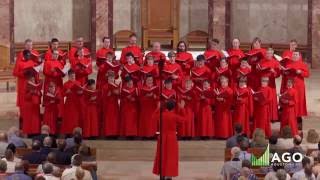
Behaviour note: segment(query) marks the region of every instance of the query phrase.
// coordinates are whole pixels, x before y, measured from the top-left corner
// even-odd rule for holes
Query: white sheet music
[[[220,51],[223,53],[224,57],[226,57],[226,58],[230,56],[227,51],[223,50]]]
[[[43,65],[44,63],[43,62],[37,66],[34,66],[33,68],[35,71],[39,73],[41,71],[42,73],[43,69]]]

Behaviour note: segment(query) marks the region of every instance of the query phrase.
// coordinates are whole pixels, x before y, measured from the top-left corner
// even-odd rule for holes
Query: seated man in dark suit
[[[53,151],[55,153],[56,157],[56,162],[57,164],[70,165],[71,163],[71,158],[72,154],[70,153],[65,152],[66,144],[66,143],[65,139],[57,139],[57,149]]]
[[[24,155],[22,159],[27,161],[31,164],[41,164],[45,159],[46,161],[46,156],[41,153],[40,151],[41,147],[41,143],[37,140],[35,140],[34,142],[33,140],[32,147],[32,152],[29,153]]]
[[[78,136],[82,136],[82,129],[79,127],[77,127],[73,129],[73,133],[72,137],[66,139],[66,149],[68,149],[74,146],[75,144],[75,137]]]
[[[43,146],[40,151],[40,153],[46,156],[52,151],[52,148],[51,148],[53,141],[52,143],[52,138],[50,136],[46,136],[48,137],[45,137],[43,142]]]
[[[45,137],[49,136],[52,138],[52,148],[56,148],[57,147],[56,144],[55,138],[54,136],[50,136],[50,131],[50,127],[47,125],[42,125],[41,128],[41,134],[37,136],[33,137],[33,141],[36,140],[37,140],[41,143],[41,147],[43,146],[43,142],[45,138]]]
[[[239,141],[241,138],[241,141],[244,140],[248,141],[249,143],[249,141],[245,134],[242,133],[243,129],[241,124],[237,123],[234,126],[234,136],[231,137],[227,139],[226,144],[226,148],[231,148],[239,145]]]
[[[78,153],[79,147],[81,146],[82,142],[82,135],[80,134],[75,134],[73,138],[74,140],[74,145],[66,149],[65,152],[69,153],[73,155]]]

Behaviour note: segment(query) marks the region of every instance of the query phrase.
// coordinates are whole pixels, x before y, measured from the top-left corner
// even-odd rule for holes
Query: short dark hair
[[[78,154],[76,154],[72,156],[71,160],[71,164],[75,166],[81,166],[82,162],[82,156]]]
[[[51,43],[58,42],[60,41],[56,38],[52,38],[51,41]]]
[[[35,151],[40,150],[41,146],[41,142],[38,140],[34,140],[32,143],[32,150],[37,150]]]
[[[300,137],[300,139],[296,137],[294,137],[293,142],[295,145],[300,145],[302,143],[302,139]]]
[[[75,74],[75,72],[71,69],[69,70],[68,71],[68,75]]]
[[[213,37],[212,42],[214,42],[218,44],[221,42],[216,38],[214,38]]]
[[[73,134],[75,135],[73,136],[75,144],[76,144],[80,145],[82,142],[82,135],[79,133],[75,133],[77,134]]]
[[[198,61],[205,60],[205,56],[201,54],[197,56],[196,59]]]
[[[29,39],[26,39],[24,43],[26,44],[27,43],[32,42],[32,40],[28,38]]]
[[[172,83],[172,79],[171,78],[167,78],[164,82],[164,84]]]
[[[239,146],[240,144],[240,149],[243,151],[247,151],[249,147],[249,142],[243,139],[240,143]]]
[[[111,40],[111,38],[107,36],[105,36],[102,38],[102,42],[104,42],[105,39],[107,39]]]
[[[126,57],[130,57],[128,56],[134,57],[134,54],[132,52],[128,52],[127,54],[126,52]]]
[[[94,79],[90,79],[87,81],[87,85],[90,86],[95,84],[95,80]]]
[[[8,145],[6,149],[10,149],[15,155],[16,151],[16,146],[12,143],[8,144]]]
[[[171,100],[170,100],[166,102],[166,109],[170,111],[172,111],[175,107],[175,101]]]
[[[126,81],[124,82],[128,82],[132,81],[132,79],[130,75],[126,75],[124,79]]]
[[[269,138],[269,143],[273,145],[277,144],[278,136],[274,135],[271,135]]]
[[[137,37],[138,36],[134,33],[131,33],[129,36],[129,38],[133,37]]]
[[[240,123],[236,123],[234,126],[234,131],[239,134],[243,131],[242,125]]]

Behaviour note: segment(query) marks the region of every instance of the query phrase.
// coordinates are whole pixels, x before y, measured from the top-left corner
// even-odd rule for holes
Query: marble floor
[[[98,148],[98,152],[97,156],[98,162],[98,173],[99,179],[114,180],[154,180],[158,178],[152,174],[153,161],[155,150],[155,141],[114,141],[100,140],[92,141],[87,141],[87,143],[92,146]],[[180,168],[179,166],[180,176],[174,179],[177,180],[209,180],[217,179],[220,170],[223,163],[225,141],[219,140],[211,140],[209,141],[180,141]],[[311,70],[311,76],[306,80],[307,98],[308,110],[309,116],[305,118],[303,129],[304,127],[304,132],[311,128],[316,128],[320,133],[320,70]],[[15,95],[16,97],[15,91],[5,92],[6,84],[0,82],[0,131],[5,131],[11,126],[18,125],[18,111],[15,105]],[[273,129],[279,129],[279,123],[273,124]],[[15,84],[11,84],[10,87],[14,88]],[[278,86],[280,81],[277,81]]]

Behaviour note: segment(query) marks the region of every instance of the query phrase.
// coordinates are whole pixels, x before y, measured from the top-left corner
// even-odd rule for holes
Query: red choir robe
[[[183,74],[187,76],[191,75],[190,74],[190,70],[193,66],[194,64],[194,60],[192,54],[188,52],[177,52],[176,57],[176,63],[177,63],[181,66]]]
[[[138,105],[138,91],[136,87],[134,87],[130,88],[125,85],[124,85],[121,90],[121,95],[120,112],[121,116],[120,125],[120,135],[123,136],[137,136],[138,134],[138,110],[139,112]]]
[[[205,65],[201,67],[194,66],[191,70],[191,78],[195,84],[196,86],[200,86],[202,85],[204,80],[210,80],[212,77],[212,73],[210,69]]]
[[[263,129],[267,137],[270,137],[271,135],[271,122],[270,105],[269,105],[272,99],[272,89],[269,87],[260,87],[257,91],[253,93],[254,107],[253,117],[254,121],[254,129],[258,128]]]
[[[77,62],[77,58],[78,56],[77,54],[78,48],[76,47],[71,47],[71,48],[69,52],[69,61],[71,65],[74,64],[78,63]],[[84,57],[89,58],[90,58],[90,53],[89,49],[88,49],[84,47],[82,48]]]
[[[213,86],[217,87],[220,83],[220,77],[223,76],[227,77],[230,80],[228,81],[232,81],[232,72],[231,70],[228,66],[223,68],[219,67],[215,68],[215,71],[213,73],[213,77],[214,81],[213,82]]]
[[[215,111],[214,115],[215,123],[215,136],[219,138],[227,138],[231,136],[232,136],[233,132],[232,117],[231,111],[231,107],[233,103],[233,90],[229,87],[224,87],[226,88],[219,87],[214,90],[215,94]],[[217,98],[223,98],[223,100],[218,102]]]
[[[31,60],[35,62],[38,66],[39,63],[40,65],[42,61],[41,60],[39,52],[36,50],[33,49],[29,52],[31,52]],[[21,52],[17,54],[16,63],[22,60],[25,60],[23,55],[23,51],[21,51]]]
[[[95,137],[99,135],[99,129],[100,131],[99,124],[98,104],[98,102],[97,104],[99,91],[97,90],[93,90],[85,89],[84,92],[84,101],[85,105],[84,114],[83,128],[82,126],[83,132],[83,137],[87,138],[90,137]]]
[[[206,59],[206,65],[211,69],[209,70],[214,71],[216,67],[220,67],[219,66],[220,61],[223,56],[221,52],[217,50],[213,49],[209,50],[206,50],[204,53],[204,55]]]
[[[25,71],[30,69],[30,70],[37,65],[33,60],[25,60],[22,55],[22,59],[17,59],[16,63],[13,70],[13,75],[18,78],[17,83],[17,96],[16,105],[21,108],[25,100],[25,93],[27,92],[26,89],[27,80],[25,76],[24,75]],[[38,74],[37,72],[36,79],[38,79]]]
[[[188,90],[183,87],[178,87],[178,101],[182,101],[182,99],[185,103],[185,104],[184,108],[178,108],[177,113],[185,119],[185,120],[178,129],[178,135],[181,137],[194,137],[195,135],[194,112],[196,99],[195,101],[195,95],[196,97],[195,91],[193,88],[189,90]]]
[[[43,74],[45,75],[44,88],[46,90],[50,82],[54,82],[56,86],[58,89],[62,89],[63,85],[63,78],[65,75],[63,71],[64,65],[60,60],[52,60],[52,59],[44,62]]]
[[[252,117],[253,111],[253,106],[252,93],[250,88],[246,87],[241,87],[243,88],[237,87],[234,94],[235,98],[234,106],[235,108],[233,114],[233,124],[234,124],[238,123],[242,125],[243,129],[243,133],[244,133],[249,137],[251,137],[250,124],[250,117]]]
[[[64,134],[72,134],[74,128],[80,126],[81,118],[80,116],[81,108],[79,107],[81,94],[78,94],[79,89],[81,92],[81,86],[80,82],[76,81],[73,81],[69,80],[64,84],[62,92],[63,97],[65,97],[63,116],[62,120],[61,133]]]
[[[276,82],[276,77],[277,79],[280,75],[280,69],[279,62],[275,59],[274,58],[271,60],[263,59],[257,64],[257,68],[256,71],[258,72],[260,79],[263,77],[269,77],[269,86],[272,90],[272,98],[270,103],[270,107],[271,119],[273,121],[280,119],[278,117],[278,103],[277,99]],[[271,69],[274,69],[275,72],[272,72]]]
[[[82,86],[83,85],[86,84],[87,80],[88,80],[88,76],[92,73],[92,65],[91,58],[88,58],[84,56],[83,58],[76,57],[74,60],[74,62],[71,62],[71,67],[73,71],[74,71],[76,76],[76,80],[80,82]]]
[[[154,63],[157,64],[161,61],[160,60],[165,62],[166,58],[165,54],[161,52],[155,52],[151,51],[149,52],[145,55],[145,59],[144,62],[146,62],[146,57],[151,56],[154,58]]]
[[[285,92],[281,95],[279,100],[280,102],[280,106],[282,107],[282,111],[280,119],[281,121],[281,129],[286,126],[290,126],[292,133],[293,136],[298,135],[298,130],[296,106],[296,102],[298,101],[297,92],[295,88],[287,88]]]
[[[237,71],[240,66],[240,63],[241,59],[245,57],[245,56],[242,50],[240,49],[229,49],[228,52],[229,55],[228,60],[228,65],[232,73],[232,78],[229,83],[231,88],[235,89],[237,86]]]
[[[306,96],[304,78],[310,77],[309,76],[309,71],[307,65],[301,60],[297,60],[299,61],[291,61],[282,72],[283,76],[283,84],[281,87],[283,88],[289,78],[294,79],[294,86],[297,91],[297,94],[298,100],[296,104],[297,117],[307,116]],[[301,70],[301,74],[297,74],[296,72],[297,70]],[[281,88],[281,92],[285,91]]]
[[[106,54],[110,52],[114,54],[113,49],[109,48],[104,48],[104,47],[100,49],[99,49],[96,54],[96,64],[98,68],[97,78],[97,82],[96,85],[97,89],[101,89],[102,88],[105,83],[106,85],[107,80],[106,76],[105,76],[108,70],[111,70],[118,69],[117,72],[115,72],[116,77],[118,72],[120,68],[120,64],[117,64],[117,63],[115,60],[114,63],[107,62]]]
[[[146,75],[149,74],[151,74],[152,75],[154,80],[158,80],[159,76],[159,71],[158,66],[154,64],[153,66],[145,65],[140,69],[141,73],[141,75],[140,80],[144,81],[146,79]]]
[[[143,56],[144,56],[142,51],[140,47],[136,45],[130,45],[132,46],[128,46],[122,49],[120,60],[120,63],[123,64],[127,64],[126,55],[129,52],[133,53],[136,64],[141,65],[143,64]]]
[[[61,94],[59,89],[55,89],[57,90],[52,94],[47,91],[46,90],[43,96],[43,105],[45,109],[43,119],[43,123],[49,126],[50,128],[50,133],[55,134],[58,132],[57,125],[58,118],[59,112],[59,104],[62,100]]]
[[[102,104],[103,112],[102,110],[103,116],[104,131],[103,135],[106,136],[118,136],[120,133],[120,109],[119,105],[120,93],[120,86],[114,83],[108,83],[103,86],[102,91]]]
[[[68,57],[68,53],[61,50],[62,49],[57,49],[57,50],[59,54],[58,60],[64,65],[66,64],[66,58]],[[53,52],[51,51],[53,51],[50,47],[46,52],[44,56],[44,60],[47,61],[48,61],[52,60],[52,56]]]
[[[121,77],[124,83],[124,81],[125,77],[129,75],[132,79],[135,85],[137,85],[140,80],[140,68],[137,64],[133,64],[129,65],[128,63],[123,66],[123,71],[121,73]]]
[[[256,91],[259,88],[260,84],[260,80],[261,79],[257,78],[259,74],[258,73],[256,69],[256,66],[259,61],[264,58],[265,54],[266,54],[266,50],[262,48],[258,49],[251,49],[247,54],[246,52],[247,59],[248,57],[248,62],[251,67],[251,72],[248,76],[248,86],[252,88],[252,89]],[[256,61],[255,59],[256,57]]]
[[[162,72],[163,72],[162,75],[163,76],[162,79],[164,80],[170,78],[174,79],[173,80],[173,87],[176,87],[181,84],[181,82],[183,78],[183,73],[181,67],[178,63],[173,63],[167,62],[164,66]],[[173,77],[174,75],[178,77],[179,78],[175,79]]]
[[[22,125],[21,125],[23,133],[28,135],[32,134],[36,134],[40,133],[40,128],[41,124],[40,113],[41,95],[42,83],[39,83],[35,84],[31,82],[26,81],[25,90],[26,91],[23,97],[24,97],[24,102],[21,106]]]
[[[176,102],[177,98],[177,94],[175,90],[176,89],[171,88],[173,89],[168,89],[164,87],[163,87],[161,96],[162,100],[162,103],[165,104],[165,102],[170,101],[168,100],[172,100]]]
[[[213,103],[214,94],[212,88],[205,90],[201,89],[203,88],[196,87],[196,92],[198,95],[197,101],[199,101],[199,107],[196,111],[195,124],[195,136],[206,137],[210,137],[214,136],[215,132],[214,131],[214,124],[213,115],[212,111],[211,106]]]
[[[236,83],[238,83],[239,79],[242,77],[248,77],[248,76],[251,72],[251,68],[249,67],[240,67],[237,69],[236,76],[237,80],[236,78]]]
[[[139,115],[138,132],[139,136],[144,137],[154,137],[158,128],[158,125],[156,119],[151,118],[157,109],[158,108],[159,96],[159,88],[156,84],[150,87],[143,85],[139,90],[139,100],[140,104],[139,108],[140,112]]]
[[[160,173],[160,153],[161,151],[162,152],[161,159],[161,174],[162,176],[173,177],[178,176],[178,172],[179,168],[178,169],[179,154],[179,150],[176,132],[177,128],[177,126],[181,125],[184,121],[184,118],[178,115],[174,112],[165,110],[162,115],[162,147],[161,145],[162,149],[160,152],[160,137],[159,139],[158,137],[156,154],[153,169],[153,173],[159,175]],[[160,115],[156,115],[157,118]]]

